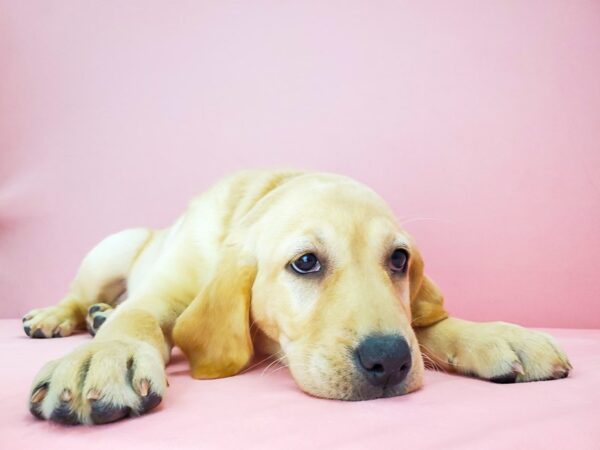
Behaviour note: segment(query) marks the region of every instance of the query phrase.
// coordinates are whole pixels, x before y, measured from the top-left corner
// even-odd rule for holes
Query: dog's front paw
[[[32,414],[41,419],[46,419],[65,424],[101,424],[115,421],[126,417],[144,414],[159,404],[166,388],[166,380],[163,361],[158,351],[150,345],[139,340],[115,340],[93,341],[77,349],[61,359],[49,362],[36,376],[29,399],[29,407]]]
[[[475,323],[470,325],[468,330],[464,330],[454,348],[455,352],[448,359],[448,363],[455,371],[475,376],[499,383],[509,383],[548,380],[563,378],[567,377],[572,367],[565,353],[561,350],[553,337],[545,333],[531,330],[516,325],[500,322],[492,323]]]
[[[71,335],[74,331],[81,328],[82,319],[74,309],[60,305],[50,307],[32,310],[23,317],[23,328],[26,335],[33,338],[44,338],[63,337]]]

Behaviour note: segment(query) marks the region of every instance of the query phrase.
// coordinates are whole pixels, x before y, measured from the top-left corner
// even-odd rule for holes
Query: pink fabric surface
[[[232,378],[199,382],[189,377],[186,361],[177,353],[168,369],[170,384],[163,402],[155,412],[136,419],[95,427],[67,427],[39,421],[28,414],[26,403],[30,382],[35,373],[46,360],[58,357],[90,338],[84,335],[62,339],[32,340],[22,334],[20,321],[3,319],[0,323],[0,358],[3,366],[0,374],[0,448],[20,450],[50,448],[88,450],[114,448],[133,450],[200,448],[277,448],[294,449],[317,448],[497,449],[598,449],[600,442],[600,330],[549,330],[565,348],[574,366],[572,374],[565,380],[509,385],[499,385],[463,377],[427,371],[424,389],[407,396],[363,402],[346,402],[317,399],[300,392],[286,369],[263,364]]]
[[[443,287],[452,314],[476,320],[505,320],[533,326],[600,328],[600,279],[596,272],[600,249],[600,2],[596,0],[400,1],[337,0],[175,1],[0,0],[0,317],[18,317],[32,308],[55,303],[64,293],[84,254],[108,233],[139,225],[158,227],[171,223],[193,196],[233,170],[260,167],[290,167],[339,172],[362,180],[382,194],[421,245],[430,275]]]

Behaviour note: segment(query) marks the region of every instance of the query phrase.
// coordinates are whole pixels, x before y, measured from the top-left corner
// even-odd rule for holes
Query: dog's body
[[[401,229],[383,200],[365,186],[342,176],[293,172],[246,172],[231,176],[192,202],[186,213],[170,228],[158,231],[143,229],[126,230],[106,238],[86,256],[66,297],[56,306],[30,312],[24,318],[25,333],[33,337],[66,336],[87,326],[97,337],[60,360],[48,362],[35,379],[30,399],[30,411],[38,417],[65,423],[103,423],[146,412],[158,404],[166,389],[165,367],[173,344],[179,345],[189,358],[194,378],[212,378],[234,375],[246,367],[257,351],[279,356],[304,391],[322,397],[354,400],[400,395],[421,387],[424,355],[431,366],[500,382],[543,380],[566,377],[571,365],[550,336],[505,323],[478,324],[448,317],[439,289],[423,274],[423,264],[413,240]]]

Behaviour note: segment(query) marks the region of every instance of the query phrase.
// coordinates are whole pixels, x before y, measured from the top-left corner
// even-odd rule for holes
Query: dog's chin
[[[375,386],[362,379],[356,380],[352,383],[343,389],[322,387],[318,389],[308,387],[300,386],[303,391],[308,394],[315,397],[326,399],[350,401],[361,401],[372,400],[382,398],[388,398],[405,395],[417,390],[422,386],[422,377],[415,373],[411,373],[407,379],[398,385],[385,387]]]

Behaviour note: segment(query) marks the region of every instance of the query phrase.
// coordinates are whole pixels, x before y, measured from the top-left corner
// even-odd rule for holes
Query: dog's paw
[[[545,333],[531,330],[515,325],[501,322],[472,324],[468,331],[460,339],[455,348],[454,354],[448,358],[448,363],[455,371],[475,376],[498,383],[509,383],[535,381],[558,379],[567,377],[572,367],[565,354],[560,348],[553,337]]]
[[[114,311],[113,307],[105,303],[98,303],[93,305],[88,308],[88,313],[86,317],[86,326],[89,333],[94,337],[99,329],[104,323],[110,314]]]
[[[81,320],[73,309],[59,305],[50,307],[32,310],[22,318],[24,331],[27,336],[34,338],[48,338],[69,336],[80,327]]]
[[[144,414],[155,407],[160,403],[166,388],[166,380],[163,361],[158,351],[150,345],[142,341],[121,339],[115,340],[93,341],[77,349],[63,358],[50,362],[43,367],[34,380],[29,400],[29,409],[35,417],[65,424],[101,424],[115,421],[126,417]]]

